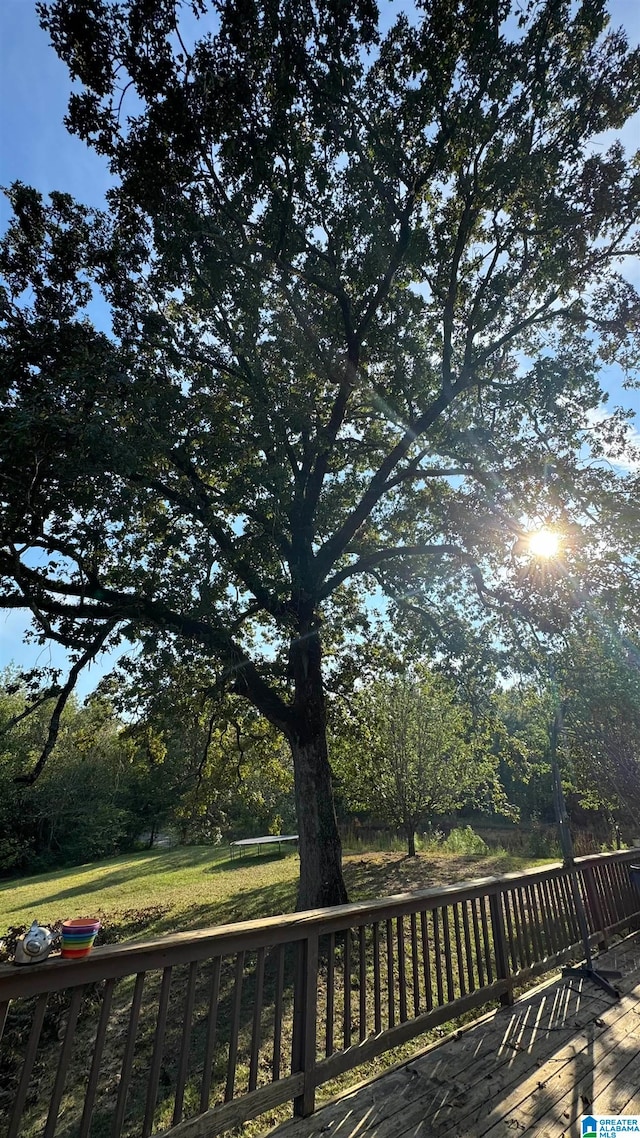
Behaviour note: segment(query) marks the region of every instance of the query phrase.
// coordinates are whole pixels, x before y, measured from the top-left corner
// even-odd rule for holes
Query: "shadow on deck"
[[[285,1123],[270,1132],[270,1138],[404,1138],[482,1138],[485,1134],[492,1138],[577,1138],[580,1132],[579,1119],[582,1114],[640,1114],[640,936],[636,933],[599,957],[599,967],[621,970],[621,999],[618,1003],[587,981],[574,978],[556,979],[534,990],[511,1007],[500,1009],[427,1049],[411,1061],[323,1106],[312,1117]]]

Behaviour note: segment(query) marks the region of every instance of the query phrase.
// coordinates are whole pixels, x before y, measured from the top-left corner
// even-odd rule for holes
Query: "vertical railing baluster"
[[[508,990],[500,995],[500,1003],[505,1006],[513,1004],[514,1000],[505,932],[502,901],[504,895],[496,892],[489,895],[489,903],[497,979],[507,980],[509,984]],[[505,902],[504,912],[508,912],[508,907]]]
[[[543,880],[541,883],[541,889],[547,915],[548,923],[550,950],[551,954],[555,954],[560,950],[561,944],[558,932],[558,927],[554,907],[553,894],[549,880]]]
[[[523,930],[529,965],[534,965],[539,958],[539,953],[537,947],[537,930],[535,927],[535,913],[531,905],[530,894],[527,886],[523,886],[519,891],[520,897],[520,905],[523,915]]]
[[[343,979],[343,1045],[345,1050],[351,1046],[351,932],[348,928],[344,934]]]
[[[284,945],[279,944],[276,951],[276,985],[274,1007],[274,1037],[272,1071],[273,1082],[279,1080],[281,1068],[281,1051],[283,1008],[284,978]]]
[[[582,934],[579,921],[576,898],[573,891],[579,891],[579,884],[577,872],[573,872],[564,877],[564,890],[566,898],[567,912],[571,928],[572,939],[574,943],[582,940]]]
[[[56,1077],[51,1097],[47,1119],[42,1138],[53,1138],[56,1128],[59,1110],[70,1061],[75,1033],[84,987],[85,986],[73,988],[63,1041],[60,1052]]]
[[[479,904],[482,928],[482,932],[485,955],[485,959],[487,974],[487,979],[489,984],[493,984],[494,974],[492,955],[486,908],[487,897],[483,896],[479,898]]]
[[[468,902],[464,900],[461,904],[465,949],[465,953],[469,986],[469,992],[475,992],[475,978],[473,964],[473,959],[468,912]]]
[[[640,907],[637,889],[631,880],[629,873],[629,861],[624,861],[621,865],[621,871],[624,875],[624,879],[626,892],[626,917],[632,917],[636,915]],[[634,923],[629,925],[630,929],[637,930],[638,924]]]
[[[423,959],[423,966],[425,986],[426,1011],[433,1009],[433,1000],[429,938],[428,935],[427,912],[423,909],[420,914],[421,924],[421,932]]]
[[[611,893],[607,863],[598,867],[598,875],[600,886],[599,891],[605,913],[606,925],[609,929],[615,922],[615,916],[613,912],[611,901]]]
[[[559,877],[556,874],[549,882],[554,901],[554,910],[556,915],[558,935],[561,950],[566,948],[569,944],[571,940],[570,932],[565,912],[565,906]]]
[[[399,996],[400,1022],[406,1022],[408,1018],[406,980],[406,968],[404,934],[404,921],[402,916],[398,916],[396,921],[398,960],[398,978]]]
[[[386,950],[387,972],[388,1020],[388,1026],[391,1027],[395,1026],[395,1003],[393,953],[393,925],[391,920],[387,918],[386,925]]]
[[[466,987],[462,946],[460,919],[458,908],[458,903],[453,904],[454,927],[456,947],[457,969],[460,992],[460,996],[466,995]]]
[[[328,1058],[334,1052],[334,1046],[335,982],[335,934],[331,933],[328,938],[327,961],[327,986],[326,1017],[326,1040],[325,1053]]]
[[[101,1062],[109,1019],[115,981],[112,977],[106,981],[102,995],[102,1003],[97,1033],[94,1045],[91,1068],[84,1102],[79,1134],[79,1138],[89,1138],[93,1111],[99,1078]]]
[[[412,973],[413,987],[414,1016],[418,1016],[420,1012],[420,988],[419,983],[418,960],[417,918],[415,911],[410,915],[411,939]]]
[[[245,950],[237,952],[236,964],[234,976],[234,988],[229,1048],[224,1099],[225,1103],[231,1101],[234,1096],[237,1061],[237,1054],[240,1024],[242,992],[244,971]]]
[[[129,1018],[124,1056],[121,1071],[117,1100],[112,1129],[112,1138],[120,1138],[130,1081],[135,1047],[137,1027],[145,978],[145,973],[137,973],[136,978]]]
[[[516,939],[519,965],[517,970],[523,969],[529,962],[529,956],[525,937],[526,929],[524,928],[525,922],[524,914],[521,910],[521,904],[520,891],[516,888],[511,888],[508,894],[513,921],[513,927]]]
[[[367,1037],[367,984],[366,961],[366,926],[362,925],[359,929],[359,1039],[361,1042]]]
[[[570,933],[570,929],[566,918],[564,902],[560,882],[557,877],[553,877],[550,881],[550,886],[555,902],[555,910],[557,921],[557,925],[560,936],[560,941],[561,949],[565,949],[571,944],[572,940]]]
[[[439,921],[438,916],[438,909],[434,908],[432,912],[433,931],[435,962],[436,978],[436,985],[438,1001],[438,1006],[443,1006],[444,1000],[442,963],[440,941]]]
[[[604,931],[604,923],[592,865],[588,864],[581,867],[581,873],[586,901],[587,919],[590,931],[598,934],[598,945],[606,948],[606,935]]]
[[[318,959],[318,933],[311,933],[300,945],[301,950],[298,957],[300,968],[296,978],[296,987],[294,1011],[294,1035],[292,1047],[292,1070],[302,1071],[304,1078],[303,1092],[294,1099],[293,1110],[294,1116],[305,1117],[313,1113],[315,1105],[315,1088],[316,1042]]]
[[[380,950],[380,937],[379,922],[375,921],[373,925],[373,959],[374,981],[374,1023],[375,1033],[379,1034],[382,1030],[381,989]]]
[[[447,997],[448,1001],[452,1001],[455,997],[452,962],[451,940],[448,907],[447,905],[443,905],[441,909],[442,919],[442,933],[445,958],[445,964],[447,988]]]
[[[543,882],[537,882],[532,886],[533,902],[541,920],[540,934],[539,932],[542,948],[542,955],[541,959],[545,959],[552,954],[549,915],[544,897],[543,888]]]
[[[546,947],[545,949],[546,935],[544,925],[544,916],[540,907],[536,887],[536,883],[527,886],[527,895],[529,899],[529,908],[531,913],[536,956],[538,961],[542,961],[546,955]]]
[[[261,1028],[263,997],[265,948],[260,947],[257,952],[256,965],[256,981],[252,1030],[249,1079],[248,1091],[256,1090],[259,1052],[261,1036]]]
[[[519,969],[519,964],[516,939],[513,926],[511,898],[510,892],[508,889],[502,894],[503,902],[504,915],[506,922],[506,933],[511,961],[511,969],[515,974]]]
[[[518,939],[521,955],[521,961],[523,966],[530,966],[533,962],[533,957],[531,949],[531,940],[530,929],[522,890],[518,888],[513,890],[512,894],[514,901],[514,918],[516,927],[518,934]]]
[[[152,1131],[164,1048],[164,1042],[172,973],[172,969],[170,965],[163,970],[152,1058],[147,1087],[146,1105],[142,1131],[143,1138],[148,1138]]]
[[[619,862],[613,862],[614,877],[616,882],[617,910],[617,920],[622,920],[628,913],[627,904],[629,881],[623,874],[622,867]]]
[[[221,957],[214,957],[213,965],[207,1022],[207,1028],[202,1082],[200,1100],[200,1112],[203,1113],[208,1110],[213,1070],[216,1039],[221,965]]]
[[[569,944],[575,943],[581,939],[579,929],[577,925],[574,899],[572,895],[571,883],[569,879],[568,875],[564,874],[559,880],[559,886],[561,894],[564,915],[569,935]]]
[[[480,988],[484,987],[484,969],[482,957],[482,948],[480,938],[480,930],[477,909],[477,898],[471,899],[471,908],[474,942],[476,958],[476,966]]]
[[[620,915],[619,911],[618,894],[617,866],[611,860],[607,864],[607,872],[609,893],[612,904],[612,909],[614,924],[618,920]]]
[[[25,1103],[38,1046],[48,999],[48,995],[44,994],[39,997],[35,1008],[20,1079],[13,1106],[7,1138],[16,1138]]]
[[[629,915],[633,910],[630,901],[630,894],[631,884],[628,876],[622,863],[616,861],[615,865],[616,873],[619,879],[620,885],[620,890],[621,910],[619,914],[619,919],[623,919]]]
[[[640,906],[638,891],[633,883],[629,874],[629,861],[624,861],[621,864],[621,870],[624,875],[625,885],[627,897],[627,904],[626,915],[631,917],[638,913]],[[629,925],[634,929],[635,925]]]
[[[596,903],[600,921],[600,929],[602,932],[605,944],[608,936],[607,929],[609,923],[607,913],[607,901],[606,892],[603,888],[603,882],[599,864],[591,866],[591,873]]]
[[[180,1051],[172,1123],[174,1127],[182,1120],[184,1095],[190,1051],[195,993],[198,965],[197,960],[190,963],[188,979]]]

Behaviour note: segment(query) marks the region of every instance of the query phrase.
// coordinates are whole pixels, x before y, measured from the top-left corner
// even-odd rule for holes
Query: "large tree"
[[[202,657],[218,663],[218,682],[248,699],[288,739],[293,755],[301,857],[300,905],[320,905],[345,900],[326,741],[325,666],[367,619],[366,594],[383,589],[406,606],[415,588],[435,634],[446,633],[451,598],[500,605],[508,592],[504,566],[519,532],[536,517],[574,528],[568,568],[581,589],[591,531],[579,524],[599,511],[610,528],[614,513],[604,500],[625,500],[629,488],[584,459],[611,452],[625,424],[615,418],[604,442],[592,414],[602,398],[597,378],[602,359],[627,358],[639,311],[637,294],[617,270],[634,248],[640,173],[619,145],[592,147],[591,140],[624,123],[640,104],[640,60],[621,32],[609,29],[603,0],[436,0],[418,4],[381,33],[373,0],[209,0],[57,0],[39,7],[41,20],[76,83],[67,126],[108,159],[114,178],[107,214],[96,214],[57,194],[48,201],[19,184],[10,191],[15,216],[2,246],[2,442],[0,462],[2,606],[31,609],[38,635],[64,643],[75,660],[60,705],[83,664],[124,637],[154,655]],[[620,572],[631,572],[634,549],[621,549]],[[523,610],[528,591],[516,578],[513,600]],[[110,326],[97,302],[98,293],[109,303]]]

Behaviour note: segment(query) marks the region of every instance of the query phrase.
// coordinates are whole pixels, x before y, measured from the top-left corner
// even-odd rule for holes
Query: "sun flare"
[[[551,558],[557,555],[560,549],[560,536],[552,530],[543,528],[531,534],[528,539],[530,552],[536,557],[545,558]]]

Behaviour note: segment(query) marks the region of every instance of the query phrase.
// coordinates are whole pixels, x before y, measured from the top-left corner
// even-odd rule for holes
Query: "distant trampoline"
[[[233,860],[234,856],[242,857],[245,851],[253,847],[277,846],[279,854],[283,845],[298,843],[298,834],[293,835],[272,835],[238,840],[229,843],[230,856]]]

